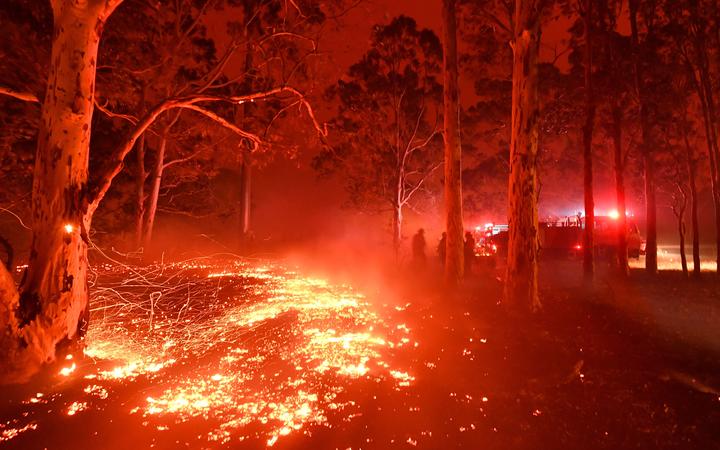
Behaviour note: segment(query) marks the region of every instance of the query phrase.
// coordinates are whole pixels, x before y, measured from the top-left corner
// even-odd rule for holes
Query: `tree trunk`
[[[715,217],[716,241],[716,269],[720,269],[720,186],[718,182],[718,172],[717,161],[718,157],[717,144],[717,137],[714,124],[708,103],[713,103],[712,93],[710,98],[707,98],[704,90],[700,85],[696,83],[696,91],[699,98],[703,112],[703,121],[705,130],[707,149],[709,160],[710,177]]]
[[[657,213],[655,189],[654,178],[654,158],[652,153],[646,146],[643,152],[644,169],[645,173],[644,182],[646,205],[647,235],[646,240],[646,262],[645,267],[647,272],[653,274],[657,273]],[[644,137],[643,142],[647,142]]]
[[[697,190],[695,178],[695,174],[696,168],[692,168],[693,172],[691,173],[690,184],[691,214],[692,245],[693,259],[693,275],[699,277],[701,270],[701,265],[699,243],[699,230],[698,207]]]
[[[646,241],[646,272],[653,274],[657,273],[657,239],[656,198],[654,176],[654,156],[650,148],[652,136],[648,110],[646,102],[640,54],[637,19],[638,0],[629,0],[630,12],[631,36],[634,54],[634,70],[635,86],[639,96],[641,131],[641,150],[643,158],[647,232]]]
[[[393,250],[396,258],[398,258],[399,254],[402,236],[402,222],[403,218],[402,213],[402,206],[399,204],[395,204],[393,210],[392,226],[393,242]]]
[[[242,151],[240,171],[240,179],[238,221],[238,227],[240,246],[243,249],[247,243],[247,239],[250,228],[251,196],[251,159],[250,150],[244,148]]]
[[[136,161],[137,165],[136,178],[136,186],[135,229],[135,244],[136,248],[140,248],[143,243],[143,236],[145,216],[145,182],[148,175],[145,168],[145,161],[146,149],[145,134],[143,134],[137,142],[135,147],[136,151]],[[143,80],[141,90],[141,98],[139,104],[139,110],[144,116],[146,107],[147,85]]]
[[[512,306],[535,309],[540,307],[538,292],[538,219],[537,202],[538,196],[537,179],[538,126],[540,113],[538,97],[538,62],[540,38],[540,11],[535,8],[534,2],[526,0],[517,0],[515,9],[513,52],[512,120],[510,153],[509,202],[509,219],[508,254],[505,293],[506,301]]]
[[[617,207],[619,214],[618,220],[617,241],[617,253],[618,271],[621,276],[627,276],[629,270],[628,263],[627,240],[627,233],[628,229],[626,212],[627,210],[625,194],[624,177],[624,156],[622,146],[622,108],[614,101],[612,109],[612,130],[614,149],[614,165],[616,192]]]
[[[241,145],[240,177],[239,182],[237,218],[237,244],[238,250],[245,250],[250,229],[251,198],[251,162],[252,164],[250,145],[245,148]],[[252,79],[251,73],[253,66],[253,60],[252,56],[253,46],[252,40],[247,37],[250,31],[246,26],[246,42],[244,68],[244,72],[247,78],[244,83],[243,90],[248,93],[252,88]],[[247,129],[251,108],[251,104],[245,102],[235,106],[235,122],[241,129]],[[252,16],[252,10],[245,10],[246,16]]]
[[[461,157],[461,147],[459,121],[459,98],[456,27],[456,0],[443,0],[444,48],[444,138],[445,142],[444,157],[444,192],[446,215],[446,233],[445,280],[448,285],[453,286],[458,284],[463,277],[464,263],[462,192],[461,176],[462,172]]]
[[[713,181],[712,185],[715,214],[716,236],[716,273],[720,276],[720,152],[718,140],[716,107],[710,72],[709,63],[706,61],[701,64],[700,74],[704,93],[704,105],[707,111],[707,130],[710,137],[710,146],[709,150],[710,154],[711,174]],[[706,49],[702,48],[704,61],[707,58]]]
[[[693,256],[693,276],[699,277],[701,270],[701,265],[699,249],[699,226],[698,209],[697,186],[696,182],[697,170],[697,163],[694,156],[694,151],[689,141],[687,121],[684,120],[683,127],[683,134],[686,151],[686,162],[689,179],[689,188],[691,207],[692,252]]]
[[[585,229],[583,236],[583,272],[586,280],[592,280],[594,273],[594,226],[595,222],[594,211],[593,180],[593,165],[592,142],[595,114],[596,109],[592,83],[592,66],[593,62],[592,53],[592,0],[585,0],[585,15],[584,19],[585,29],[585,67],[584,71],[585,85],[586,109],[585,123],[583,127],[583,138],[584,186]]]
[[[678,217],[678,229],[679,235],[680,251],[682,270],[684,275],[687,276],[688,274],[688,270],[687,259],[685,249],[685,232],[684,213],[684,209]]]
[[[143,235],[145,216],[145,196],[144,187],[147,174],[145,168],[145,134],[138,141],[136,148],[137,165],[136,182],[136,206],[135,210],[136,214],[135,219],[135,244],[138,249],[143,243]]]
[[[4,384],[23,381],[32,375],[46,359],[44,353],[50,353],[49,358],[53,359],[53,351],[45,351],[40,355],[36,356],[31,352],[26,351],[25,340],[19,325],[17,314],[19,303],[19,293],[11,274],[4,265],[0,264],[0,328],[3,332],[0,339],[0,384]]]
[[[708,126],[712,133],[713,147],[713,155],[711,155],[711,165],[715,165],[715,170],[713,186],[713,193],[716,222],[716,275],[720,275],[720,172],[720,150],[718,142],[717,119],[715,108],[714,93],[712,88],[713,82],[710,71],[710,64],[707,52],[707,47],[703,41],[697,50],[703,57],[702,69],[701,73],[706,92],[709,120]],[[720,18],[720,8],[717,1],[712,2],[713,8],[714,25],[713,28],[716,47],[720,46],[720,27],[718,26]],[[697,9],[694,9],[694,20],[698,27],[698,38],[704,39],[704,34],[700,25],[702,21],[698,13]],[[698,256],[698,268],[693,270],[695,275],[699,277],[699,254]],[[695,262],[695,251],[694,253],[694,264]]]
[[[43,364],[54,360],[57,353],[70,344],[79,340],[86,330],[89,316],[87,276],[88,264],[87,260],[88,232],[92,217],[87,213],[88,201],[87,193],[89,149],[97,52],[104,19],[116,5],[100,5],[94,2],[55,1],[53,5],[54,29],[47,87],[43,105],[35,164],[32,199],[32,246],[19,297],[8,272],[0,269],[0,329],[4,330],[0,344],[0,379],[4,382],[22,381],[38,371]]]
[[[147,250],[151,246],[154,228],[154,224],[156,216],[160,190],[165,164],[165,156],[167,144],[167,138],[170,126],[163,128],[161,136],[155,163],[152,173],[152,181],[151,190],[149,195],[147,213],[143,241],[144,248]]]
[[[6,254],[6,258],[4,262],[6,268],[7,268],[8,272],[12,273],[15,269],[14,262],[14,250],[12,246],[9,241],[4,238],[5,237],[0,236],[0,245],[4,250]]]

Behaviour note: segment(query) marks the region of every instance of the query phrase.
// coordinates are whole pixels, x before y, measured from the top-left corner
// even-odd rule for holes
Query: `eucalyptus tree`
[[[342,177],[352,205],[366,211],[391,213],[393,247],[397,253],[401,244],[404,212],[428,188],[433,174],[442,163],[440,118],[442,101],[442,87],[438,81],[442,62],[442,48],[440,40],[431,30],[417,28],[415,21],[409,17],[399,16],[386,25],[376,25],[372,32],[369,49],[358,62],[351,66],[346,76],[329,89],[328,96],[337,100],[338,110],[332,122],[331,146],[315,158],[314,165],[322,173],[337,173]]]
[[[53,31],[50,40],[52,49],[44,95],[40,99],[37,94],[6,88],[0,89],[0,93],[42,104],[32,189],[32,244],[27,268],[19,288],[4,266],[0,267],[0,361],[0,378],[4,383],[25,380],[72,346],[80,343],[89,323],[88,285],[87,280],[89,235],[94,214],[122,168],[126,157],[147,129],[166,114],[181,109],[192,111],[211,119],[251,142],[254,149],[260,146],[263,138],[240,128],[206,105],[225,103],[262,102],[273,98],[295,103],[307,113],[314,129],[321,135],[325,134],[304,94],[288,83],[236,95],[228,95],[219,91],[218,80],[222,66],[202,78],[203,82],[173,96],[160,100],[139,117],[130,121],[124,136],[105,159],[105,165],[89,176],[90,148],[96,99],[96,75],[102,30],[123,0],[89,0],[81,3],[71,0],[52,0]],[[297,17],[306,17],[299,8],[287,8],[288,14]]]

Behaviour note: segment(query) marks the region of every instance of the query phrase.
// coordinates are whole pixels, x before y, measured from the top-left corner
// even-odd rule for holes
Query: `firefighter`
[[[447,237],[447,233],[443,232],[439,241],[437,248],[437,253],[441,266],[445,266],[446,253]]]
[[[413,262],[416,267],[420,268],[425,266],[426,258],[425,250],[426,248],[426,243],[424,235],[424,229],[420,228],[413,238],[412,245]]]
[[[472,272],[472,268],[475,256],[475,252],[476,242],[474,238],[472,233],[468,231],[465,233],[464,248],[464,270],[466,276],[470,276]]]

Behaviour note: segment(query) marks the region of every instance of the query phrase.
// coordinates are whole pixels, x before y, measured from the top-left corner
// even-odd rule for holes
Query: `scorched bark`
[[[538,62],[540,39],[540,1],[526,0],[517,0],[515,11],[515,36],[512,47],[513,52],[512,119],[511,129],[508,226],[509,225],[507,270],[506,274],[505,297],[509,304],[518,307],[536,309],[540,307],[538,292],[538,214],[537,206],[538,192],[537,168],[538,148],[538,130],[540,111],[538,96]]]
[[[461,164],[461,149],[459,123],[459,98],[457,55],[456,20],[456,0],[443,0],[444,48],[444,135],[445,142],[444,171],[444,189],[447,239],[446,244],[445,277],[446,282],[451,285],[457,284],[463,275],[463,234]]]

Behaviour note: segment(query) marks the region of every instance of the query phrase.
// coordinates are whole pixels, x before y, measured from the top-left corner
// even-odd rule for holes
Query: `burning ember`
[[[346,385],[359,377],[389,383],[396,390],[410,385],[415,377],[386,361],[390,349],[409,343],[410,330],[404,325],[388,326],[363,295],[346,286],[332,285],[321,279],[307,278],[276,265],[241,261],[221,262],[205,259],[176,264],[153,266],[141,269],[109,265],[99,269],[92,292],[93,320],[87,336],[86,360],[69,357],[58,374],[58,382],[76,384],[79,389],[39,393],[23,403],[29,407],[26,424],[4,424],[3,441],[43,426],[32,419],[38,406],[58,405],[66,416],[81,417],[98,412],[121,399],[129,419],[141,420],[144,426],[162,431],[203,420],[207,424],[194,439],[222,444],[256,438],[271,447],[283,436],[302,430],[309,434],[308,425],[326,425],[329,413],[351,415],[352,401],[341,400]]]

